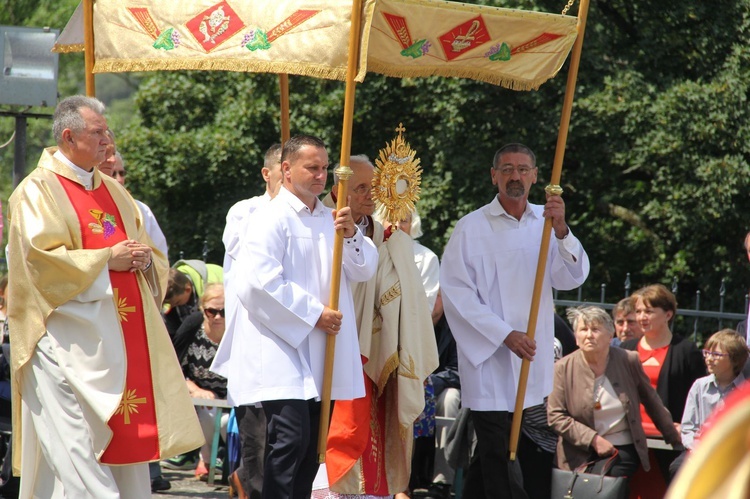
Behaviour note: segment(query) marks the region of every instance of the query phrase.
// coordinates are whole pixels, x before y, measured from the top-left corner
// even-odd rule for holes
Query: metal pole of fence
[[[678,282],[678,278],[675,276],[673,279],[671,288],[671,292],[676,295],[678,291],[679,286]]]
[[[724,303],[726,291],[725,278],[722,278],[720,288],[720,299],[719,312],[723,314],[724,308]],[[719,318],[719,325],[718,330],[723,329],[723,319]]]
[[[630,296],[631,282],[630,274],[629,271],[626,275],[626,279],[624,285],[625,286],[624,291],[624,297],[626,297]]]
[[[602,283],[601,285],[600,298],[600,303],[605,303],[605,297],[606,287],[606,283]]]
[[[204,239],[203,244],[202,253],[203,261],[207,263],[207,258],[209,250],[208,242],[207,239]]]
[[[697,314],[694,320],[693,343],[697,342],[697,338],[698,324],[699,318]],[[695,311],[698,312],[700,311],[700,303],[701,291],[697,289],[696,294],[696,298]]]

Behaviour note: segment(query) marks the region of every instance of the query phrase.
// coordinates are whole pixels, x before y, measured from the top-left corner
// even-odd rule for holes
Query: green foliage
[[[127,163],[129,172],[128,185],[133,194],[151,206],[170,243],[171,259],[177,259],[181,251],[188,258],[201,258],[204,240],[208,240],[209,260],[220,263],[223,255],[221,238],[228,209],[239,200],[262,193],[260,170],[265,151],[277,138],[277,106],[271,96],[276,90],[274,78],[269,75],[253,76],[245,74],[217,72],[197,72],[193,73],[154,73],[144,79],[134,103],[140,119],[131,124],[118,139],[118,145]]]

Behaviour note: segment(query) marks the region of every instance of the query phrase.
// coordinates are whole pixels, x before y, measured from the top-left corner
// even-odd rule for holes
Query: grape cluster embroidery
[[[105,239],[107,239],[115,233],[117,226],[116,220],[114,216],[97,209],[92,209],[88,211],[96,220],[96,222],[89,223],[89,227],[92,231],[93,234],[103,234]]]

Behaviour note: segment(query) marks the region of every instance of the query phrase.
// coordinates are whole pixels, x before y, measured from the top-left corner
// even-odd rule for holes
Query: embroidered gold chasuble
[[[134,272],[141,302],[123,305],[111,283],[105,290],[100,315],[85,318],[91,321],[74,330],[62,330],[59,335],[70,343],[65,362],[76,368],[75,378],[68,380],[82,402],[93,410],[83,412],[91,430],[95,453],[100,460],[112,439],[112,431],[107,423],[116,418],[134,417],[139,404],[150,404],[150,413],[155,415],[158,438],[158,458],[162,459],[197,448],[202,444],[202,434],[175,353],[165,329],[157,304],[161,303],[166,285],[168,265],[165,255],[153,249],[153,266],[147,272]],[[40,338],[57,322],[58,309],[96,286],[106,273],[111,248],[85,249],[82,230],[109,231],[104,213],[92,213],[92,223],[86,224],[76,211],[64,186],[81,185],[72,169],[52,156],[57,148],[48,148],[43,153],[37,168],[23,181],[10,198],[9,274],[11,347],[13,414],[14,473],[20,473],[21,399],[20,380]],[[126,385],[127,362],[121,320],[134,306],[142,310],[147,354],[140,357],[146,371],[150,366],[152,391],[144,401],[141,397],[131,397]],[[153,246],[145,231],[141,214],[130,195],[114,180],[94,171],[93,190],[106,189],[120,216],[119,220],[126,237]],[[98,336],[85,335],[79,331],[97,331]],[[114,327],[103,327],[95,320],[101,320]]]

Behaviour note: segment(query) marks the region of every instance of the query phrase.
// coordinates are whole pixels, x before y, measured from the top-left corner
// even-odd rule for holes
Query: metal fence
[[[747,319],[747,313],[750,295],[744,294],[744,311],[729,312],[725,310],[726,287],[724,278],[722,280],[718,295],[719,310],[701,310],[701,290],[696,290],[693,308],[678,308],[675,320],[675,330],[690,336],[694,342],[699,343],[713,333],[724,328],[735,328],[740,321]],[[604,282],[599,286],[599,297],[583,297],[583,286],[572,291],[564,292],[554,291],[554,301],[556,306],[565,308],[583,305],[592,305],[599,306],[610,311],[620,299],[632,295],[630,276],[629,272],[623,285],[624,294],[612,302],[608,302],[607,295],[607,286]],[[677,294],[679,283],[675,277],[670,285],[672,293]]]

